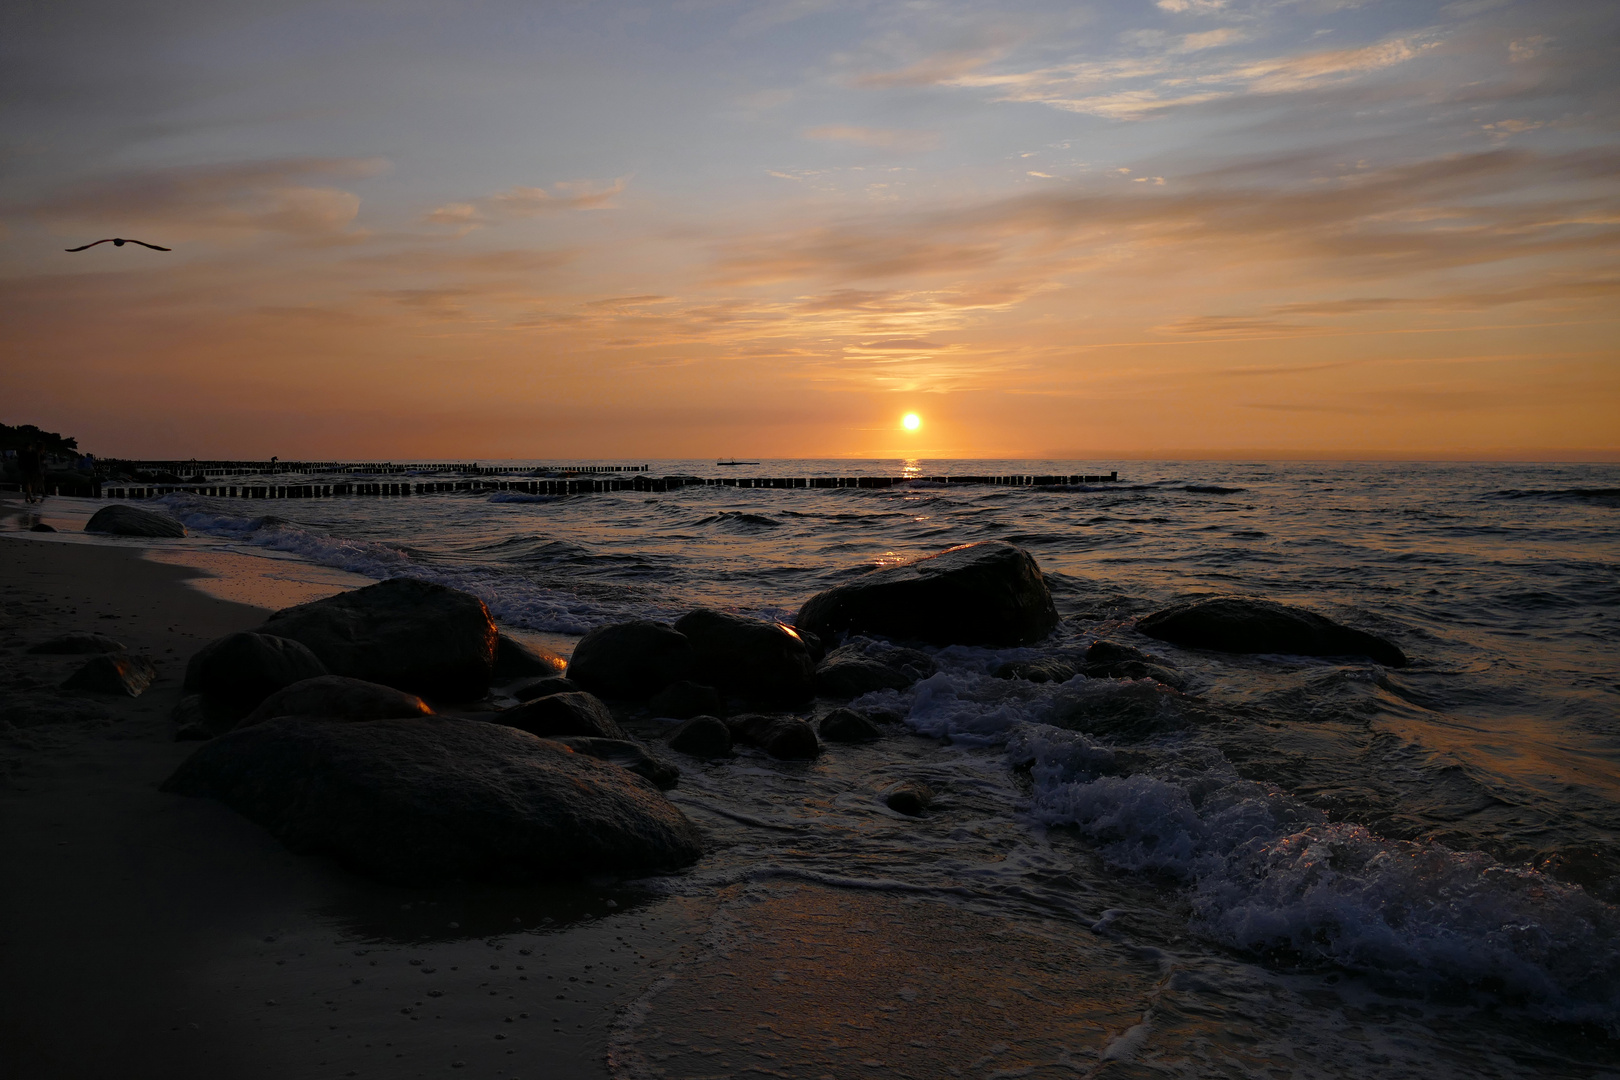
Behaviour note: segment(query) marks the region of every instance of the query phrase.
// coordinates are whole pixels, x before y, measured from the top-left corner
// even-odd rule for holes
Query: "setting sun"
[[[903,427],[909,431],[914,431],[919,429],[921,425],[921,419],[916,413],[908,413],[903,417],[902,421]]]

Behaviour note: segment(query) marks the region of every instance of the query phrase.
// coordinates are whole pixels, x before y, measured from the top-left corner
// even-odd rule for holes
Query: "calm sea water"
[[[777,461],[742,467],[669,460],[651,473],[760,476],[1120,471],[1120,484],[1057,489],[909,486],[885,490],[686,490],[554,498],[474,494],[248,503],[187,497],[165,499],[194,531],[380,577],[411,573],[478,593],[505,625],[562,636],[632,617],[674,618],[698,605],[788,618],[810,594],[872,568],[972,540],[1010,540],[1035,554],[1066,618],[1052,640],[1032,649],[935,649],[941,673],[909,690],[859,701],[901,713],[914,737],[830,752],[811,767],[755,759],[688,769],[674,797],[715,836],[715,851],[691,872],[657,887],[697,893],[773,876],[933,897],[1017,923],[1072,926],[1146,950],[1221,991],[1230,1019],[1262,998],[1302,1030],[1360,1045],[1397,1023],[1406,1042],[1388,1061],[1445,1061],[1460,1074],[1604,1075],[1620,1043],[1620,730],[1620,467],[1609,465]],[[1134,635],[1133,619],[1183,598],[1230,592],[1297,603],[1396,640],[1414,661],[1407,669],[1293,657],[1244,657],[1184,651]],[[1151,705],[1152,687],[1099,680],[1040,686],[990,677],[1003,660],[1072,653],[1103,636],[1163,655],[1191,676],[1194,702]],[[872,792],[897,778],[924,779],[941,794],[936,812],[918,822],[887,813]],[[1219,1069],[1189,1035],[1181,1049],[1194,1075]],[[1297,991],[1298,979],[1318,980],[1331,1002]]]

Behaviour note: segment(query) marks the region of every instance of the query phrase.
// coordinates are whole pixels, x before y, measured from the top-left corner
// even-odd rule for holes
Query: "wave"
[[[486,501],[490,503],[549,503],[558,501],[566,497],[561,495],[532,494],[520,492],[501,491],[490,495]]]
[[[750,532],[762,529],[773,529],[781,527],[779,522],[765,515],[736,511],[721,511],[696,521],[695,525],[714,525],[725,530]]]
[[[1562,489],[1505,489],[1488,493],[1485,498],[1514,500],[1523,499],[1576,500],[1620,505],[1620,488],[1564,488]]]

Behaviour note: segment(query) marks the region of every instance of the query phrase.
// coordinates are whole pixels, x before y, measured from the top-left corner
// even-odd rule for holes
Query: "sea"
[[[256,501],[175,495],[155,500],[207,543],[291,557],[374,579],[415,576],[478,594],[501,624],[562,650],[590,628],[639,617],[670,621],[699,606],[789,622],[810,595],[868,571],[966,543],[998,539],[1027,548],[1041,567],[1063,620],[1050,639],[1026,648],[928,647],[940,671],[907,690],[870,694],[853,705],[901,718],[903,734],[795,764],[752,755],[708,766],[686,760],[674,800],[710,834],[711,852],[690,871],[637,884],[649,896],[693,899],[796,886],[850,899],[851,911],[894,902],[941,912],[954,933],[1050,942],[1050,957],[1087,955],[1070,974],[1055,960],[1042,1000],[1078,1015],[1120,989],[1099,971],[1136,971],[1129,1027],[1061,1062],[1033,1031],[1004,1035],[976,1070],[942,1055],[936,1066],[969,1075],[1406,1076],[1620,1076],[1620,464],[857,460],[772,460],[742,467],[684,460],[646,462],[651,475],[912,477],[885,489],[742,489],[720,486],[559,496],[507,492]],[[1135,633],[1136,619],[1177,602],[1214,593],[1261,597],[1305,607],[1397,642],[1412,662],[1398,670],[1360,659],[1227,654],[1178,648]],[[1132,645],[1166,659],[1189,680],[1182,695],[1145,682],[1086,678],[1040,684],[994,676],[1005,661],[1074,656],[1099,638]],[[615,1030],[623,1075],[719,1076],[711,1060],[680,1054],[648,998]],[[941,485],[925,478],[949,474],[1107,474],[1119,482],[1030,486]],[[900,779],[927,783],[937,800],[922,819],[893,814],[875,794]],[[483,462],[544,472],[562,462]]]

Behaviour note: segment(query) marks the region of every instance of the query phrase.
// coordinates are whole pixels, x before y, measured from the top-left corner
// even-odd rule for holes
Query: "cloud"
[[[302,158],[129,172],[79,183],[45,199],[5,209],[58,228],[88,228],[132,232],[131,226],[156,231],[157,241],[202,239],[229,240],[276,234],[313,244],[351,242],[367,234],[353,227],[361,202],[355,194],[333,186],[315,186],[307,181],[319,178],[352,179],[375,175],[388,167],[386,160],[373,158]]]
[[[1247,316],[1219,315],[1183,317],[1156,329],[1164,333],[1247,338],[1309,335],[1321,332],[1317,327]]]
[[[850,142],[862,146],[892,149],[908,152],[920,152],[935,149],[939,144],[939,133],[935,131],[875,128],[847,125],[824,125],[804,130],[803,137],[818,140]]]
[[[472,201],[447,203],[423,215],[423,221],[429,224],[455,227],[466,233],[491,221],[531,217],[569,210],[613,209],[613,199],[627,188],[629,177],[619,177],[608,183],[585,180],[553,183],[552,192],[540,187],[518,186]]]
[[[1164,11],[1177,14],[1189,13],[1194,14],[1216,14],[1224,11],[1229,7],[1228,0],[1156,0],[1156,6]]]

